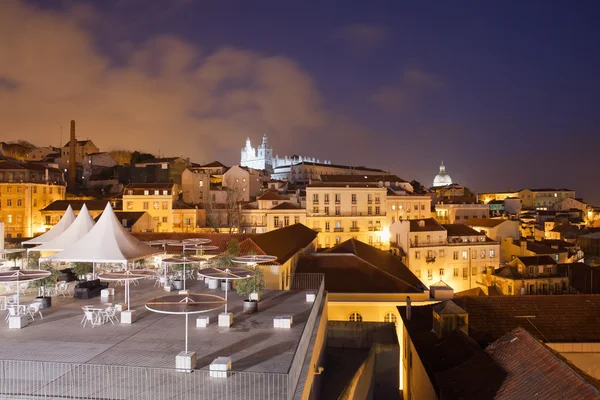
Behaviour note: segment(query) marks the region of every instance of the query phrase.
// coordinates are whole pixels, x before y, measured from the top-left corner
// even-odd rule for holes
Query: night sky
[[[387,169],[407,180],[417,179],[429,187],[442,159],[453,180],[478,192],[533,187],[569,187],[587,201],[600,204],[599,166],[600,53],[599,2],[535,1],[494,2],[388,1],[182,1],[30,1],[0,0],[0,140],[27,139],[39,145],[59,144],[63,125],[63,143],[67,140],[69,119],[77,120],[78,138],[90,138],[103,150],[122,148],[148,151],[167,156],[181,155],[201,163],[217,159],[229,165],[239,162],[240,149],[248,135],[256,146],[266,132],[276,153],[312,156],[338,163]]]

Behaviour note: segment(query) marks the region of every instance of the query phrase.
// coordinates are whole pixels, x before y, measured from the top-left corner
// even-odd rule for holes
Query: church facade
[[[304,162],[309,162],[327,164],[331,164],[331,161],[326,160],[321,161],[313,157],[306,157],[294,155],[290,157],[286,156],[282,158],[277,155],[273,157],[273,149],[269,146],[267,137],[265,134],[262,139],[262,143],[256,148],[253,147],[249,138],[246,139],[245,147],[241,149],[241,156],[240,165],[245,167],[272,172],[278,167],[289,166]]]

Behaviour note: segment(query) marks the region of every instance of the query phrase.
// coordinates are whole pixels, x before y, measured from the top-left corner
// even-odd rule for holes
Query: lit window
[[[495,250],[490,250],[490,258],[494,258],[495,256]]]
[[[384,317],[384,322],[388,323],[392,323],[397,324],[397,317],[395,313],[389,312],[390,313],[386,313]]]
[[[202,181],[203,180],[199,181],[199,186],[202,187],[203,187],[204,182]]]
[[[133,207],[133,202],[129,201],[128,203],[127,201],[127,209],[132,209]]]
[[[393,211],[396,210],[396,205],[394,204],[392,204],[391,208]]]
[[[159,195],[160,191],[159,193],[159,190],[154,190],[154,195]]]
[[[348,320],[354,322],[362,322],[363,319],[361,314],[355,312],[351,314],[350,315],[348,319]]]
[[[462,257],[464,260],[468,259],[468,253],[467,251],[463,251],[462,253]]]
[[[149,195],[149,190],[144,190],[144,195]]]
[[[156,200],[153,204],[153,208],[156,210],[159,209],[159,202],[157,201]]]

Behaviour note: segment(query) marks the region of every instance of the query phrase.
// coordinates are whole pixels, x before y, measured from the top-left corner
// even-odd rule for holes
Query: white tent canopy
[[[86,205],[84,204],[81,209],[78,216],[68,229],[64,231],[61,235],[30,250],[31,251],[60,251],[65,249],[79,240],[87,234],[94,227],[95,223],[88,211]]]
[[[48,257],[46,259],[52,261],[79,262],[120,263],[124,263],[148,257],[161,252],[139,241],[129,234],[118,220],[113,211],[109,201],[97,223],[89,232],[88,234],[64,250]]]
[[[48,231],[36,237],[22,243],[24,245],[37,245],[45,243],[54,239],[59,236],[69,228],[74,221],[75,221],[76,217],[70,205],[69,205],[67,209],[63,215],[58,223]]]

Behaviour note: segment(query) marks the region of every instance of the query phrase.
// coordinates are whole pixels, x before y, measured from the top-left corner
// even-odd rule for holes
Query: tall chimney
[[[411,319],[412,309],[410,296],[407,296],[406,303],[406,318],[409,322]]]
[[[70,126],[70,131],[69,154],[68,177],[68,187],[69,191],[74,192],[75,188],[76,178],[76,159],[75,155],[76,151],[75,123],[75,121],[71,119]]]

